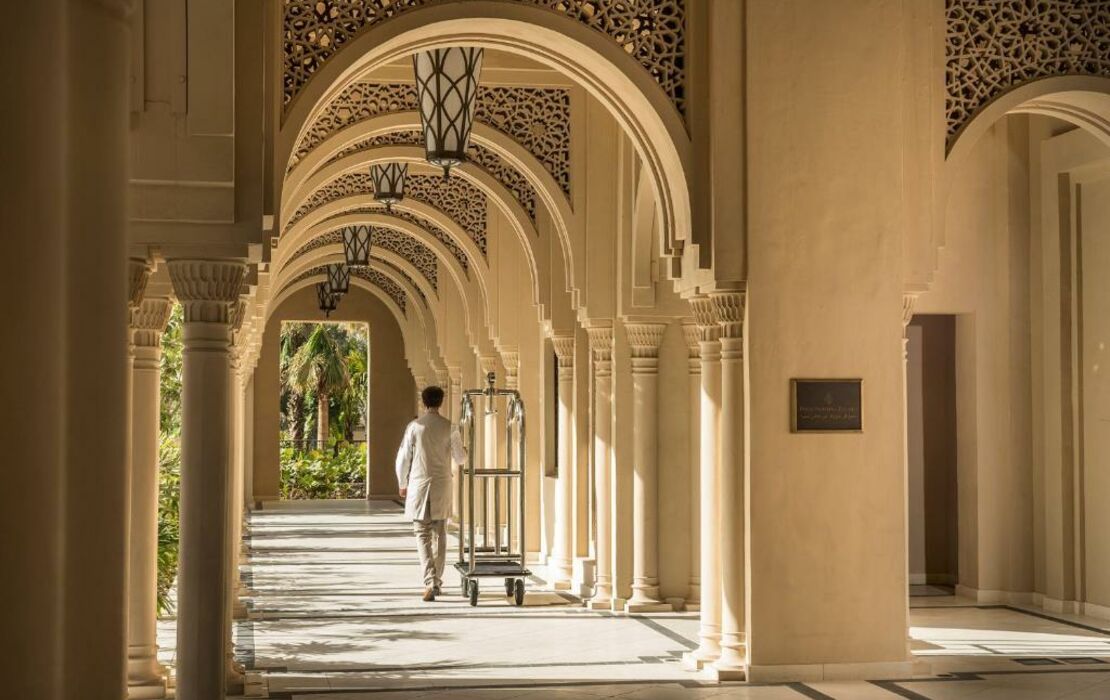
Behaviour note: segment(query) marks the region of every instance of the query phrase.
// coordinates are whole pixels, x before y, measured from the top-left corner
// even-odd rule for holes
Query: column
[[[592,356],[594,379],[594,419],[592,448],[593,452],[596,514],[596,528],[595,551],[597,573],[594,594],[589,603],[590,609],[611,609],[613,595],[612,574],[612,543],[611,500],[612,374],[613,328],[600,326],[587,329]]]
[[[744,487],[746,426],[743,333],[746,300],[744,293],[731,292],[710,294],[720,326],[721,364],[721,389],[719,445],[720,501],[721,623],[720,655],[713,666],[717,680],[744,680],[746,670],[745,625],[745,500]]]
[[[633,571],[632,596],[625,609],[629,612],[669,611],[673,608],[660,600],[658,580],[658,465],[657,443],[658,423],[658,351],[667,325],[658,323],[633,323],[626,326],[630,345],[633,389]]]
[[[721,587],[719,561],[719,492],[718,437],[719,431],[721,352],[719,338],[720,332],[715,306],[707,296],[695,296],[690,302],[698,330],[701,384],[699,418],[699,495],[700,573],[701,595],[699,629],[699,647],[684,657],[684,665],[698,670],[720,656],[721,615]]]
[[[554,535],[551,571],[555,588],[566,590],[570,589],[573,572],[573,517],[574,425],[574,338],[573,333],[551,337],[558,364],[557,389],[558,406],[557,423],[558,432]]]
[[[493,469],[498,467],[497,447],[498,443],[497,426],[496,402],[491,402],[483,397],[477,404],[480,439],[482,457],[478,465],[478,469]],[[495,527],[496,523],[501,522],[500,517],[496,512],[500,505],[499,496],[495,496],[495,492],[501,490],[495,479],[483,479],[475,485],[481,487],[475,510],[485,516],[480,523],[482,532],[486,535],[483,543],[492,547],[496,543],[500,546],[502,533]],[[487,384],[487,378],[490,373],[497,373],[497,357],[493,355],[483,355],[479,357],[480,374],[479,385],[484,388]]]
[[[523,482],[517,483],[505,477],[503,481],[502,506],[506,516],[505,521],[510,529],[505,541],[514,552],[518,546],[522,523],[519,517],[520,489],[524,488]],[[519,376],[520,354],[514,350],[502,350],[500,353],[502,366],[505,370],[503,385],[505,389],[519,391]],[[497,427],[498,435],[498,449],[505,457],[506,463],[501,466],[505,468],[516,464],[518,453],[515,447],[516,443],[511,443],[504,427],[508,416],[504,416]],[[514,438],[524,439],[523,435],[518,436],[514,434]],[[510,457],[509,449],[513,450]],[[510,520],[509,513],[513,516]]]
[[[229,422],[229,451],[228,460],[230,471],[228,498],[227,542],[228,568],[228,604],[226,612],[226,633],[227,646],[225,652],[227,680],[227,693],[242,694],[245,677],[245,668],[234,659],[234,619],[241,619],[246,616],[246,608],[240,597],[240,577],[239,573],[240,545],[242,538],[242,485],[243,481],[241,457],[242,424],[241,399],[242,395],[241,370],[244,348],[233,343],[229,346],[228,365],[228,384],[230,389],[228,410]],[[237,340],[246,312],[247,301],[240,296],[231,308],[231,320],[232,340]]]
[[[165,669],[158,663],[156,637],[159,476],[161,338],[172,309],[171,300],[164,298],[144,299],[132,315],[131,328],[133,354],[131,460],[128,635],[128,698],[164,698],[166,691]]]
[[[905,501],[907,505],[904,514],[904,540],[909,543],[909,478],[908,409],[908,327],[913,317],[913,309],[917,298],[917,294],[903,294],[902,317],[902,402],[903,412],[902,419],[903,469],[907,477],[904,481]],[[911,647],[912,639],[907,628],[906,639],[906,658],[912,658],[912,652]],[[909,580],[909,545],[905,548],[907,580]],[[906,604],[907,608],[906,613],[908,620],[909,610],[909,593],[907,589]]]
[[[229,422],[231,305],[237,300],[246,265],[238,261],[172,260],[167,264],[173,287],[184,308],[183,390],[182,403],[181,527],[177,645],[177,699],[182,700],[209,700],[226,696],[226,626],[229,584],[228,521],[230,510]]]
[[[685,605],[686,611],[699,611],[701,596],[700,575],[700,464],[700,429],[701,375],[699,333],[697,324],[691,320],[683,322],[683,331],[688,350],[688,419],[690,498],[690,547],[690,575]]]
[[[422,392],[426,385],[425,378],[421,375],[414,375],[415,391],[415,406],[414,415],[418,417],[423,413]]]

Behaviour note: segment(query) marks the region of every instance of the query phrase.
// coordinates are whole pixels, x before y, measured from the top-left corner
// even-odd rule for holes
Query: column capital
[[[482,374],[481,382],[484,386],[485,380],[485,376],[492,372],[496,372],[498,359],[497,355],[481,355],[479,358],[479,364]]]
[[[614,336],[612,326],[595,326],[586,328],[594,366],[595,376],[601,378],[611,376],[613,343]]]
[[[692,375],[700,374],[701,368],[701,335],[699,327],[693,319],[687,319],[682,322],[683,335],[687,346],[688,354],[688,373]]]
[[[720,328],[721,338],[727,338],[738,339],[743,337],[743,330],[746,301],[746,292],[721,292],[710,294],[710,300],[712,301]]]
[[[519,377],[520,357],[519,352],[512,350],[504,350],[500,352],[502,364],[506,370],[505,383],[507,389],[515,390],[519,388]]]
[[[571,333],[570,335],[553,335],[551,339],[558,361],[560,368],[572,368],[574,364],[575,338]]]
[[[694,323],[697,329],[699,343],[707,343],[717,341],[720,333],[716,305],[707,295],[697,295],[690,298],[689,303],[693,313]]]
[[[141,303],[153,268],[146,260],[138,258],[130,258],[128,264],[128,299],[129,309],[135,310]]]
[[[438,385],[442,388],[448,386],[449,382],[449,376],[447,370],[435,370],[436,380]]]
[[[644,358],[649,359],[658,357],[658,353],[667,325],[662,323],[627,323],[625,327],[633,358]]]
[[[243,279],[246,273],[246,264],[237,260],[170,260],[167,265],[173,288],[184,308],[185,321],[230,324],[233,320],[232,304],[238,301]]]
[[[908,326],[912,319],[914,307],[919,295],[917,294],[905,293],[902,297],[902,321],[903,329]]]
[[[172,309],[172,302],[167,298],[144,298],[131,314],[130,328],[132,332],[133,345],[137,347],[160,347],[162,333],[164,332],[170,317]]]

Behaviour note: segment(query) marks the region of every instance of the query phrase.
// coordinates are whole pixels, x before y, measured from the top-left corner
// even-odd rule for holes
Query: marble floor
[[[422,603],[414,536],[395,503],[394,502],[273,503],[252,515],[248,536],[249,560],[242,570],[250,614],[235,624],[236,657],[247,670],[246,695],[297,700],[377,700],[423,698],[559,699],[570,700],[619,697],[634,700],[681,698],[837,698],[1018,699],[1029,698],[1110,699],[1110,623],[1080,617],[1052,618],[1033,609],[981,605],[953,596],[914,596],[911,600],[911,647],[916,659],[914,676],[896,681],[820,682],[759,685],[704,683],[681,667],[680,655],[696,646],[697,614],[682,613],[624,616],[586,610],[571,596],[546,589],[540,577],[530,581],[523,609],[509,605],[499,580],[493,580],[472,609],[459,594],[459,581],[449,563],[443,596],[434,603]],[[173,666],[175,621],[163,620],[159,630],[162,662]]]

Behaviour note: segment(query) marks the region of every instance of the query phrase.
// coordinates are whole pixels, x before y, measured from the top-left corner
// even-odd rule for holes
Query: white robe
[[[405,507],[405,518],[413,520],[438,520],[450,518],[452,509],[452,463],[463,464],[467,456],[458,431],[453,428],[451,421],[435,412],[428,412],[419,418],[409,423],[396,458],[396,470],[399,486],[407,488]]]

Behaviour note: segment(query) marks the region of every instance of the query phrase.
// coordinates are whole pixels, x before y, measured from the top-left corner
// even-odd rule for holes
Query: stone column
[[[519,543],[519,535],[523,524],[519,517],[519,493],[516,488],[524,488],[523,483],[517,484],[506,478],[501,480],[504,485],[502,489],[501,501],[506,523],[509,527],[510,535],[505,539],[508,546],[515,549]],[[502,350],[500,353],[502,366],[505,370],[503,385],[505,389],[519,390],[519,377],[520,355],[516,350]],[[497,448],[507,461],[502,467],[508,468],[511,464],[508,462],[510,445],[503,421],[508,418],[503,416],[496,426],[498,440]],[[515,466],[518,453],[514,447],[511,457]],[[510,512],[513,517],[509,519]]]
[[[227,543],[228,565],[228,600],[226,624],[227,647],[225,652],[227,675],[227,692],[235,694],[242,694],[245,677],[245,668],[234,659],[234,620],[246,617],[246,608],[240,597],[241,591],[239,568],[242,534],[242,490],[243,480],[241,456],[242,426],[242,402],[241,371],[244,347],[233,344],[229,347],[228,364],[228,383],[230,390],[228,410],[229,420],[229,450],[228,461],[230,469],[228,500]],[[247,301],[240,296],[231,308],[231,324],[233,341],[238,336],[245,316]]]
[[[696,322],[691,320],[683,322],[683,330],[688,350],[688,419],[690,494],[690,567],[690,575],[685,606],[687,611],[700,611],[701,590],[700,581],[700,437],[701,368],[700,361],[699,331]]]
[[[558,363],[557,391],[558,403],[558,415],[557,478],[556,482],[554,536],[551,573],[556,587],[565,590],[570,588],[573,572],[573,536],[574,514],[573,510],[574,434],[574,360],[575,345],[573,333],[551,337]]]
[[[595,550],[597,576],[594,594],[589,603],[590,609],[611,609],[613,595],[612,566],[611,482],[612,414],[612,372],[613,328],[600,326],[587,329],[592,356],[594,377],[594,400],[593,453],[596,513],[596,527]]]
[[[746,670],[745,625],[745,541],[746,513],[744,489],[746,424],[743,337],[746,298],[742,291],[710,294],[720,325],[721,362],[721,390],[719,443],[720,487],[720,575],[722,592],[720,655],[714,664],[715,675],[720,680],[744,680]]]
[[[229,443],[230,344],[232,303],[236,302],[245,272],[244,263],[228,260],[171,260],[168,264],[172,284],[185,312],[183,364],[180,569],[178,582],[177,696],[178,700],[212,700],[226,695],[226,659],[229,574],[228,529],[230,484]]]
[[[131,483],[128,631],[128,698],[164,698],[166,693],[166,670],[158,663],[156,635],[159,478],[161,338],[172,309],[171,300],[164,298],[145,299],[132,314],[131,331],[134,361],[132,382]]]
[[[660,600],[658,576],[658,363],[658,352],[667,325],[658,323],[632,323],[626,325],[631,353],[633,396],[633,572],[632,595],[625,608],[630,613],[672,610],[671,606]]]
[[[699,638],[699,648],[683,657],[686,667],[697,669],[717,659],[720,654],[721,614],[721,599],[719,523],[719,488],[718,441],[721,392],[721,348],[719,340],[720,330],[714,303],[707,296],[697,296],[690,301],[698,331],[701,378],[699,449],[700,477],[699,492],[700,576],[701,592]]]
[[[908,398],[908,327],[913,317],[913,310],[918,294],[903,294],[902,333],[902,408],[903,468],[905,476],[904,481],[904,500],[907,504],[904,514],[904,540],[909,543],[909,510],[908,506],[909,492]],[[906,641],[906,658],[912,658],[912,639],[907,628]],[[908,543],[905,550],[907,579],[909,582],[909,548]],[[906,614],[909,620],[909,590],[907,590],[906,601]]]
[[[414,415],[418,417],[423,413],[422,392],[426,385],[425,378],[421,375],[414,375],[415,391],[415,404]]]

